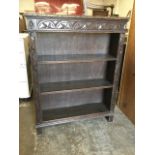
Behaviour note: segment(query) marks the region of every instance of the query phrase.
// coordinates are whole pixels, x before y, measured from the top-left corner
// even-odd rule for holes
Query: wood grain
[[[42,109],[44,110],[67,107],[71,107],[83,105],[90,103],[99,103],[103,102],[103,94],[106,89],[91,89],[87,90],[83,89],[85,90],[80,90],[65,92],[57,93],[42,95],[41,94],[40,98],[42,105]]]
[[[54,120],[44,121],[40,124],[36,124],[36,128],[38,129],[50,126],[61,124],[73,122],[81,120],[86,120],[90,119],[97,118],[105,116],[105,117],[111,115],[109,116],[113,115],[113,113],[106,111],[105,112],[101,112],[84,115],[75,116],[64,118],[56,119]]]
[[[106,54],[74,54],[70,55],[69,54],[65,55],[38,55],[38,64],[53,64],[64,63],[62,64],[67,63],[74,63],[87,62],[91,62],[106,61],[114,61],[118,59],[114,57],[114,56]]]
[[[42,65],[38,65],[38,77],[39,83],[57,82],[69,81],[84,80],[102,79],[104,80],[106,75],[105,72],[107,64],[107,62],[85,62],[81,63],[67,63],[61,64],[63,63],[56,64]]]
[[[126,18],[79,17],[66,17],[60,16],[38,15],[25,15],[27,19],[27,23],[28,31],[33,33],[36,37],[32,41],[35,45],[30,49],[35,51],[33,62],[34,69],[33,67],[35,85],[34,86],[36,97],[36,111],[38,119],[37,124],[38,132],[40,128],[56,124],[69,122],[73,121],[101,116],[108,116],[108,120],[112,120],[113,116],[114,108],[117,98],[122,55],[122,49],[124,38],[124,33],[126,32],[125,25],[128,19]],[[42,119],[47,120],[42,122]]]
[[[112,88],[113,85],[110,82],[106,81],[102,80],[104,79],[95,79],[91,80],[83,80],[77,81],[79,80],[73,81],[58,82],[52,83],[46,83],[40,84],[40,91],[42,95],[51,94],[53,94],[63,92],[75,91],[79,90],[79,91],[84,89],[85,91],[86,89],[89,90],[87,88],[91,89],[95,88],[94,89],[99,87],[100,89],[103,88]]]
[[[120,92],[118,103],[120,108],[128,117],[134,124],[135,122],[135,10],[133,9],[129,34],[129,37],[126,51],[125,55],[124,62],[123,70],[121,83]]]

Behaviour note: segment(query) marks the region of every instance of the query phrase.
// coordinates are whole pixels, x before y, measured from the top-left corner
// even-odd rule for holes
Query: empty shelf
[[[114,56],[102,54],[74,54],[72,55],[39,55],[38,58],[38,63],[41,64],[48,64],[63,63],[72,63],[85,62],[100,61],[114,61],[118,58],[115,58]]]
[[[86,104],[72,107],[62,108],[48,110],[44,110],[43,113],[43,120],[46,121],[50,120],[63,118],[76,116],[85,115],[91,114],[94,113],[101,113],[105,112],[104,113],[108,112],[104,104],[102,103],[89,103],[91,104]]]
[[[74,81],[60,82],[48,83],[44,83],[40,84],[40,91],[42,95],[58,93],[74,91],[74,90],[76,91],[80,90],[97,89],[108,88],[112,88],[113,85],[108,81],[101,79],[94,79],[96,80],[92,79],[94,80],[86,80]]]

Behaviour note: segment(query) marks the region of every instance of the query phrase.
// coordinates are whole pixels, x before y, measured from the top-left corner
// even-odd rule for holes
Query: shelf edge
[[[112,88],[113,86],[114,85],[111,85],[107,86],[102,86],[94,87],[84,88],[74,89],[66,90],[62,90],[47,92],[43,92],[39,94],[44,95],[56,94],[61,93],[74,92],[72,91],[76,92],[75,91],[87,90],[91,90],[104,89]]]
[[[55,125],[62,124],[63,124],[76,121],[81,120],[86,120],[90,119],[95,118],[106,116],[110,116],[114,114],[113,113],[108,111],[109,112],[102,112],[90,114],[77,116],[69,117],[58,119],[46,121],[44,121],[41,123],[36,125],[36,128],[42,128]]]
[[[39,66],[40,65],[47,64],[58,64],[71,63],[83,63],[96,62],[112,61],[117,61],[117,58],[108,58],[110,59],[96,60],[98,59],[94,60],[64,60],[60,61],[62,60],[58,61],[38,61]]]

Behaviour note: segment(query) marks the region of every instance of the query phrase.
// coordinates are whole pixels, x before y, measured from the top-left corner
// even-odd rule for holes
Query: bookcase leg
[[[112,122],[114,118],[114,116],[105,116],[105,117],[107,121],[108,122]]]
[[[42,134],[42,128],[37,128],[37,133],[38,135]]]

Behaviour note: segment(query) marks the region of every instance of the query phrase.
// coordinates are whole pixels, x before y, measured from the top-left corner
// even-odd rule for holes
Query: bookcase
[[[114,109],[118,94],[118,89],[121,67],[121,63],[123,52],[124,35],[126,31],[125,26],[128,20],[127,18],[105,17],[67,16],[40,15],[34,14],[25,14],[27,29],[31,37],[31,44],[30,49],[33,72],[33,89],[35,98],[36,114],[36,126],[38,133],[42,133],[42,128],[53,125],[91,118],[102,117],[104,116],[108,121],[113,121]]]

